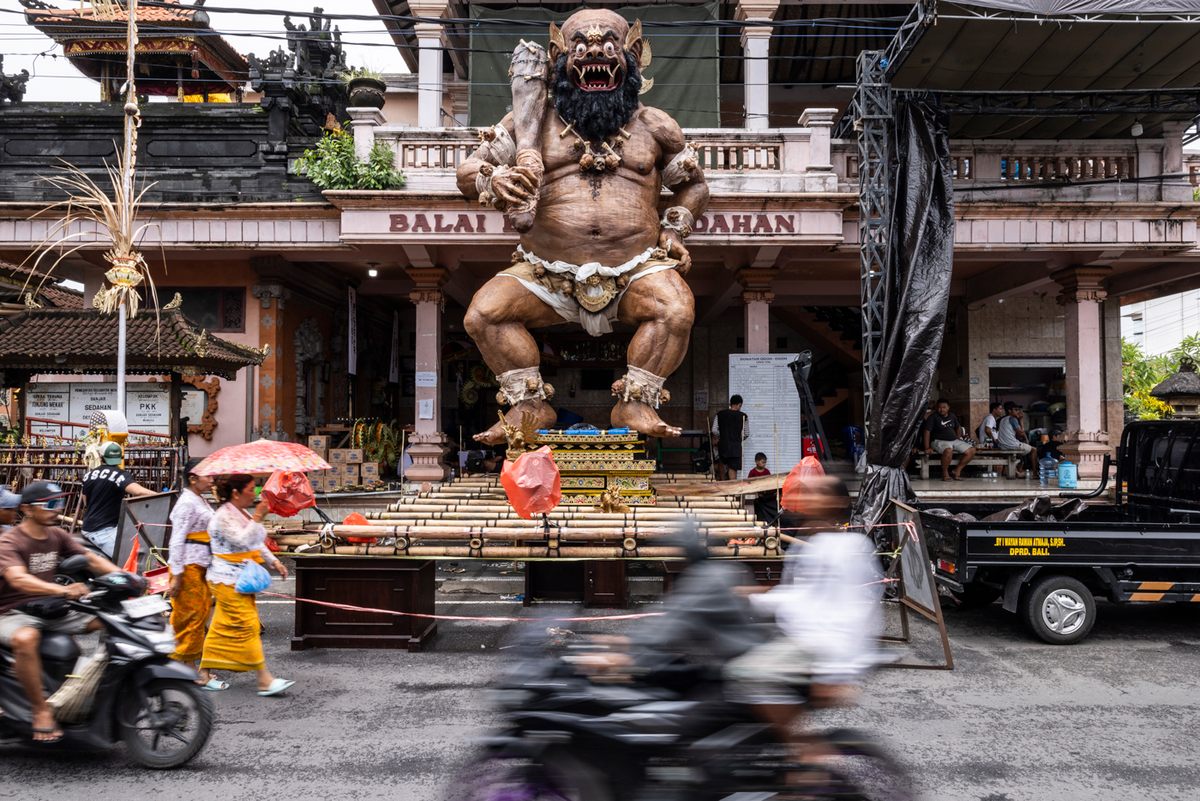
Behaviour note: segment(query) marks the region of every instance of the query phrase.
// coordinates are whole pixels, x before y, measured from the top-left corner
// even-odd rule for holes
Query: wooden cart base
[[[295,558],[297,598],[369,608],[430,615],[434,614],[435,565],[433,561],[379,557],[301,556]],[[342,610],[297,600],[295,612],[295,634],[291,641],[291,650],[302,650],[312,647],[421,650],[436,634],[436,622],[426,618]]]
[[[526,561],[524,605],[529,606],[534,600],[559,600],[580,601],[587,607],[623,608],[629,606],[629,595],[625,561],[620,560],[583,560],[559,562],[539,561]]]

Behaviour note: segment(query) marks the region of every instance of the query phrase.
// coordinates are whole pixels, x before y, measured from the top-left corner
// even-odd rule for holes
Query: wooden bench
[[[1016,468],[1025,457],[1020,451],[977,447],[975,456],[969,464],[973,466],[1001,466],[1007,468],[1006,477],[1011,479],[1016,477]],[[922,479],[929,479],[931,466],[941,466],[941,453],[926,454],[919,452],[914,456]],[[958,463],[958,454],[954,454],[951,465]]]

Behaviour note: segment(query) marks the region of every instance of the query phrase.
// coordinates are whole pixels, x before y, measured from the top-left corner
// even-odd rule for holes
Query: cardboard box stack
[[[381,471],[381,466],[377,463],[365,463],[361,465],[361,476],[363,483],[371,483],[380,481]]]
[[[307,441],[308,447],[328,462],[329,436],[321,436],[309,436]]]

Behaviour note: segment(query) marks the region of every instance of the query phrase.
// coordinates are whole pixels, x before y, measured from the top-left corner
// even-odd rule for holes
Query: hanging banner
[[[348,359],[347,373],[352,376],[357,374],[358,347],[357,324],[357,305],[356,290],[352,287],[348,287],[348,321],[347,325]]]
[[[398,311],[393,311],[393,322],[391,348],[391,355],[389,369],[389,382],[393,384],[398,384],[400,380],[400,353],[399,349],[400,335],[400,327]]]

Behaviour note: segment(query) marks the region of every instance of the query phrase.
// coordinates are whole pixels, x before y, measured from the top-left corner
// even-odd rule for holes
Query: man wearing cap
[[[45,699],[42,684],[42,668],[39,650],[42,631],[76,634],[96,628],[95,619],[76,610],[54,619],[29,614],[22,608],[26,603],[41,598],[80,598],[89,592],[87,585],[79,583],[64,586],[53,582],[58,566],[67,557],[79,554],[87,557],[91,571],[97,574],[114,573],[118,568],[107,559],[87,551],[66,531],[56,525],[66,495],[56,483],[37,481],[27,486],[19,497],[22,522],[0,535],[0,643],[12,650],[14,658],[13,672],[31,701],[34,742],[56,742],[62,734]]]
[[[123,457],[121,446],[111,441],[102,451],[102,465],[86,473],[83,478],[82,492],[86,502],[86,511],[82,523],[82,533],[85,538],[110,558],[114,554],[121,504],[126,494],[135,496],[152,495],[157,493],[131,480],[126,472],[120,467]]]
[[[18,509],[20,502],[20,496],[9,490],[6,486],[0,489],[0,533],[7,531],[17,522],[18,516]]]

